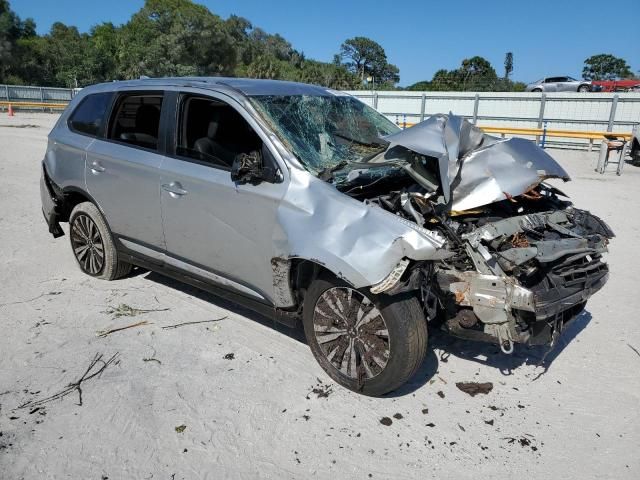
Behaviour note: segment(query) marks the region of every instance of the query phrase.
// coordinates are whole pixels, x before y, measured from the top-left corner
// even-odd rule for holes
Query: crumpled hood
[[[437,160],[444,199],[450,206],[451,210],[466,210],[503,200],[511,196],[521,195],[548,178],[560,178],[566,181],[570,180],[568,173],[550,156],[533,142],[520,138],[502,139],[485,134],[482,130],[458,115],[433,115],[426,120],[410,128],[385,137],[390,144],[389,149],[395,146],[401,146],[414,152]],[[419,176],[419,167],[406,170],[414,176]]]

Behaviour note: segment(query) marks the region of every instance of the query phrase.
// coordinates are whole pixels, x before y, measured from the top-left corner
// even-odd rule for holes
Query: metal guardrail
[[[0,101],[0,107],[3,111],[8,110],[10,105],[12,109],[27,109],[31,110],[36,109],[41,109],[45,110],[50,109],[64,109],[69,104],[67,103],[37,102],[16,102]]]
[[[540,137],[546,138],[547,137],[572,138],[589,140],[589,151],[593,150],[593,142],[599,140],[603,140],[608,137],[612,137],[621,138],[627,141],[631,139],[632,133],[601,131],[566,130],[558,129],[536,128],[525,128],[505,127],[478,125],[478,127],[487,133],[493,133],[500,134],[503,138],[507,135],[520,136],[535,136],[538,143]],[[415,123],[404,122],[401,126],[404,128],[409,128],[417,124]]]
[[[5,101],[18,102],[22,101],[27,102],[45,102],[56,103],[67,102],[71,100],[77,91],[76,89],[64,88],[14,85],[3,85],[0,85],[0,101]]]

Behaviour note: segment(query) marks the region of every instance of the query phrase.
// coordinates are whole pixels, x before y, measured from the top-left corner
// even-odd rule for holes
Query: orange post
[[[9,104],[8,107],[8,116],[14,116],[14,114],[13,109],[11,104]]]

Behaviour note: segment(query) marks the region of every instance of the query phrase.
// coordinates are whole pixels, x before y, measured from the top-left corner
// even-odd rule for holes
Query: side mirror
[[[256,185],[264,181],[274,183],[278,181],[279,177],[278,173],[273,166],[265,166],[263,161],[264,155],[271,156],[267,148],[263,146],[261,150],[254,150],[247,154],[243,153],[236,156],[233,163],[231,171],[231,180],[238,184],[248,184]],[[273,165],[273,162],[267,162],[269,163]]]

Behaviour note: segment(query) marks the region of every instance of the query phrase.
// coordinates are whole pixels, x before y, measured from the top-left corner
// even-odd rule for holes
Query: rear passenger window
[[[112,95],[111,93],[100,93],[88,95],[84,100],[82,100],[70,117],[69,124],[70,129],[75,132],[91,136],[99,136],[104,122],[105,114],[110,102]]]
[[[140,147],[157,150],[158,142],[160,118],[163,97],[162,93],[136,94],[120,97],[112,116],[108,138]]]

